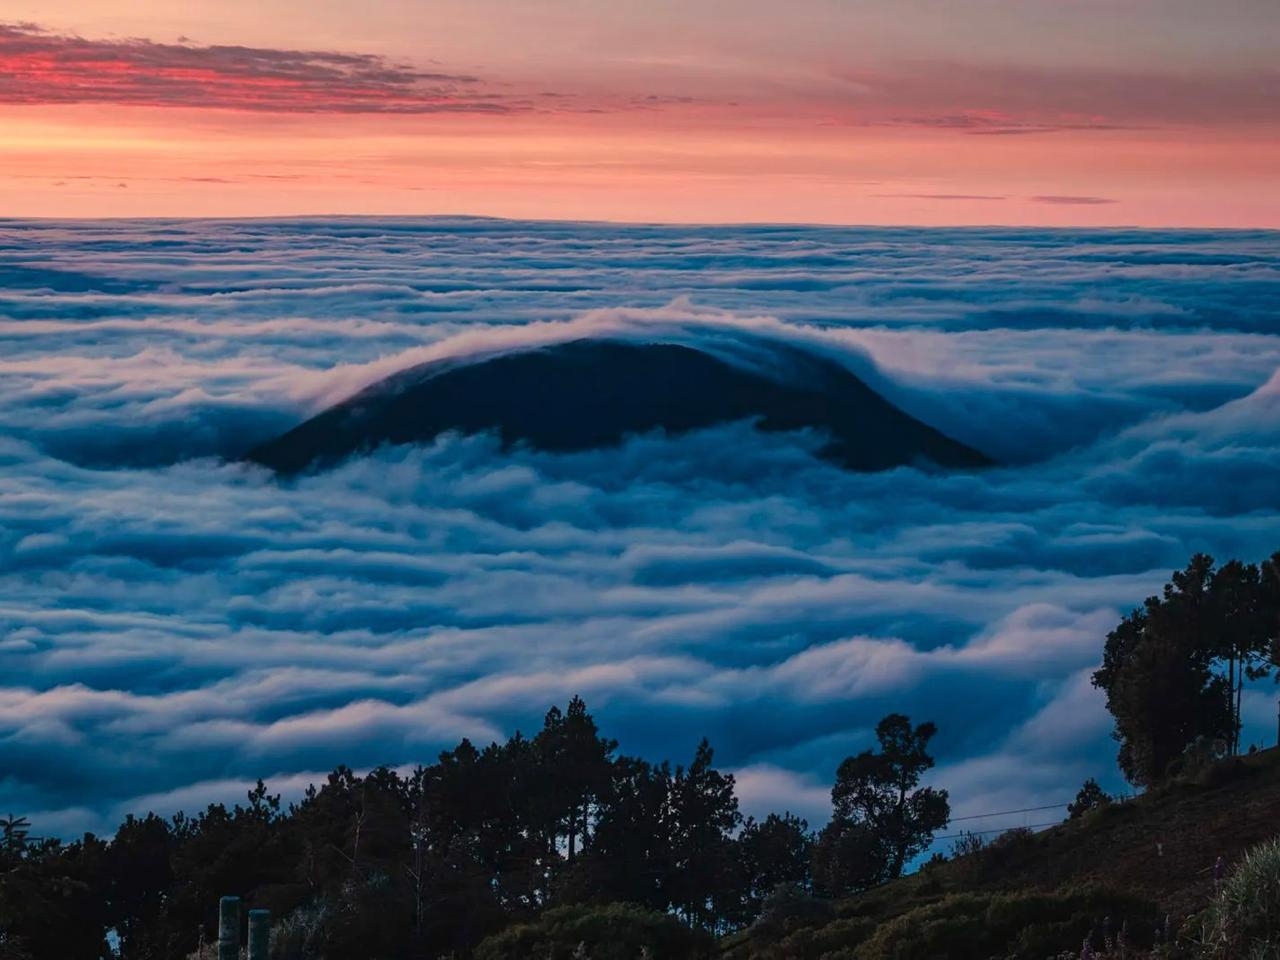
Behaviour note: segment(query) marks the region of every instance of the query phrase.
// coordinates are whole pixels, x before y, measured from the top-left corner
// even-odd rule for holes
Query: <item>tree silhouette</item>
[[[1077,819],[1092,810],[1109,805],[1113,802],[1113,798],[1103,790],[1094,778],[1088,778],[1078,792],[1074,801],[1067,806],[1068,819]]]
[[[31,840],[27,819],[11,815],[0,822],[0,944],[8,959],[158,960],[191,955],[215,936],[218,897],[231,894],[274,914],[280,960],[320,956],[473,957],[484,940],[510,930],[516,950],[550,917],[571,918],[613,938],[615,921],[627,927],[637,949],[652,937],[695,945],[755,921],[769,898],[806,901],[810,890],[839,894],[896,875],[946,816],[946,795],[917,785],[932,762],[926,748],[934,727],[891,715],[878,726],[879,750],[845,760],[833,796],[837,814],[816,845],[805,822],[789,813],[742,821],[732,775],[716,768],[713,747],[704,738],[684,766],[617,755],[615,742],[601,736],[584,703],[576,697],[564,711],[550,709],[538,734],[480,747],[466,740],[406,775],[386,766],[361,774],[341,765],[286,809],[261,781],[247,791],[246,801],[231,807],[215,803],[192,815],[128,817],[108,843],[89,836],[73,843]],[[119,938],[115,951],[105,942],[109,929]]]
[[[678,768],[672,781],[671,815],[673,825],[671,895],[672,904],[690,923],[712,930],[733,899],[732,833],[742,823],[732,775],[724,774],[713,767],[714,753],[705,737],[697,747],[693,759],[687,768]]]
[[[672,802],[672,773],[669,763],[652,764],[639,758],[621,757],[615,762],[609,804],[601,812],[588,853],[583,857],[566,885],[565,899],[631,902],[653,909],[664,910],[670,905],[674,828]]]
[[[545,793],[550,803],[549,815],[554,825],[554,834],[565,837],[568,863],[575,861],[578,850],[588,842],[593,809],[607,790],[610,779],[612,757],[617,746],[616,742],[602,738],[582,699],[576,696],[570,702],[565,713],[553,706],[546,715],[543,729],[533,741],[538,761],[547,776]]]
[[[825,897],[837,897],[850,895],[878,886],[888,878],[888,852],[873,826],[866,822],[833,817],[819,834],[813,847],[811,868],[815,890]]]
[[[1280,552],[1276,552],[1260,566],[1260,595],[1264,630],[1268,636],[1269,658],[1273,667],[1280,669]]]
[[[0,845],[6,854],[15,855],[20,854],[25,848],[29,834],[30,824],[28,819],[10,814],[0,820]]]
[[[1268,661],[1275,626],[1263,590],[1263,574],[1258,565],[1232,560],[1215,571],[1210,584],[1213,612],[1218,640],[1216,654],[1228,662],[1228,689],[1233,691],[1230,705],[1232,717],[1229,747],[1231,753],[1238,753],[1241,728],[1241,708],[1245,681],[1261,679],[1269,674],[1271,665]]]
[[[1245,681],[1265,676],[1271,669],[1266,657],[1275,640],[1277,619],[1269,583],[1273,568],[1231,561],[1216,571],[1212,557],[1197,553],[1183,570],[1175,572],[1159,596],[1150,597],[1107,635],[1102,666],[1093,675],[1093,684],[1106,692],[1107,706],[1115,721],[1114,737],[1120,744],[1118,762],[1126,777],[1135,784],[1150,785],[1163,779],[1190,744],[1198,740],[1221,741],[1228,753],[1238,746],[1242,692]]]
[[[761,822],[749,817],[745,820],[737,839],[735,857],[739,866],[742,903],[739,916],[746,922],[759,915],[767,898],[781,885],[807,890],[811,884],[810,861],[814,839],[805,820],[786,812],[781,815],[770,813]]]
[[[935,764],[927,749],[937,727],[929,721],[914,727],[905,715],[891,714],[882,719],[875,729],[880,751],[869,750],[842,761],[832,790],[833,812],[832,824],[825,830],[818,844],[843,851],[832,859],[845,869],[854,870],[853,850],[859,851],[862,861],[857,882],[864,883],[876,876],[875,867],[879,867],[885,880],[899,877],[908,861],[927,847],[934,832],[946,824],[950,816],[947,791],[919,786],[922,775]]]

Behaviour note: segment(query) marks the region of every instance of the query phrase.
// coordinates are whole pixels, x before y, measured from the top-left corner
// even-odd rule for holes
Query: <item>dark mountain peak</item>
[[[941,467],[979,467],[991,462],[984,454],[948,437],[891,404],[838,362],[793,347],[762,341],[727,341],[702,348],[675,343],[603,339],[583,339],[495,355],[428,363],[396,373],[249,452],[247,458],[285,474],[331,464],[382,445],[426,442],[445,432],[496,432],[506,446],[523,443],[540,450],[567,452],[616,445],[630,435],[662,430],[673,434],[749,419],[762,431],[816,430],[828,438],[821,455],[847,469],[873,471],[926,461]]]

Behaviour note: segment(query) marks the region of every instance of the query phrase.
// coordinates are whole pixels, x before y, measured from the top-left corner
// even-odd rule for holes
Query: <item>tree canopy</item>
[[[833,816],[819,838],[815,861],[820,884],[833,893],[862,889],[900,876],[908,862],[927,848],[934,833],[948,822],[950,815],[947,791],[919,786],[922,776],[935,764],[927,745],[937,732],[934,724],[927,722],[913,727],[908,717],[893,713],[881,720],[876,729],[879,750],[868,750],[847,759],[839,766],[832,792]]]
[[[1175,571],[1159,596],[1149,597],[1142,606],[1133,610],[1107,635],[1101,667],[1093,675],[1093,684],[1103,690],[1114,721],[1120,767],[1129,781],[1143,786],[1159,782],[1193,742],[1218,740],[1226,754],[1239,750],[1244,683],[1270,674],[1280,638],[1280,553],[1259,565],[1232,560],[1218,568],[1211,556],[1196,553],[1183,571]]]
[[[682,764],[619,755],[616,742],[602,736],[582,700],[574,698],[563,711],[553,707],[532,739],[521,734],[481,747],[465,740],[427,764],[407,771],[381,767],[362,774],[341,766],[288,805],[259,781],[240,805],[212,804],[196,815],[128,816],[110,840],[34,841],[25,818],[0,819],[0,959],[157,960],[187,956],[215,936],[218,899],[227,893],[243,897],[246,907],[270,909],[276,919],[273,956],[286,960],[339,956],[467,957],[492,938],[480,955],[498,957],[537,943],[570,956],[576,944],[617,937],[654,955],[702,955],[712,935],[747,926],[779,888],[810,891],[819,857],[808,824],[789,813],[743,818],[732,775],[716,767],[714,750],[704,738]],[[920,812],[943,796],[916,785],[933,760],[924,751],[934,727],[890,716],[877,729],[881,749],[844,761],[834,793],[836,817],[877,833],[876,856],[891,872],[920,850],[929,829]],[[118,941],[115,955],[106,941],[109,930]]]

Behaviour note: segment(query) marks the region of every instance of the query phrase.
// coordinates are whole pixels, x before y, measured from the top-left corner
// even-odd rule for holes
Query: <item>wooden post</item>
[[[217,955],[218,960],[239,960],[240,906],[240,898],[233,896],[225,896],[220,899],[219,908],[219,929]]]
[[[268,960],[270,937],[270,911],[265,909],[255,909],[248,912],[248,960]]]

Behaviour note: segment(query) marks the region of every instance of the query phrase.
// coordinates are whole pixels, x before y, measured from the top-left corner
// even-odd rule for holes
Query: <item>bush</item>
[[[959,859],[979,852],[985,848],[986,844],[982,836],[973,832],[962,831],[952,847],[952,860]]]
[[[311,960],[322,956],[328,925],[328,909],[323,903],[301,908],[278,921],[272,929],[270,953],[272,960]]]
[[[1172,760],[1165,771],[1164,780],[1178,779],[1194,782],[1198,781],[1214,766],[1226,757],[1226,747],[1224,741],[1206,736],[1199,736],[1185,747],[1182,754]]]
[[[986,843],[982,837],[971,834],[964,835],[956,844],[957,878],[962,886],[975,887],[993,883],[998,886],[1004,886],[1002,878],[1009,872],[1010,868],[1035,854],[1037,841],[1035,833],[1027,827],[1017,827],[1003,832]]]
[[[1030,827],[1013,827],[997,835],[987,848],[990,851],[1003,851],[1023,849],[1034,842],[1035,833]]]
[[[1075,820],[1092,811],[1110,805],[1114,799],[1102,789],[1095,779],[1089,778],[1085,782],[1072,803],[1067,805],[1068,819]]]
[[[578,960],[639,960],[643,956],[664,960],[700,960],[710,956],[714,942],[709,934],[689,928],[670,915],[651,911],[635,905],[615,903],[601,906],[577,905],[549,910],[534,922],[516,925],[483,941],[475,951],[475,960]]]
[[[835,914],[829,902],[814,897],[802,888],[793,884],[781,884],[765,898],[760,915],[750,928],[751,936],[765,940],[778,940],[800,928],[817,926],[829,922]]]
[[[1232,757],[1217,762],[1200,771],[1195,780],[1196,785],[1212,789],[1218,788],[1254,775],[1259,772],[1259,768],[1240,757]]]
[[[1280,960],[1280,838],[1251,849],[1222,885],[1204,917],[1203,941],[1207,955],[1215,960]]]
[[[411,917],[408,906],[392,887],[385,875],[375,874],[362,881],[349,881],[333,894],[296,910],[277,921],[271,935],[270,957],[274,960],[328,960],[335,957],[361,957],[365,960],[380,960],[404,956],[408,952]]]
[[[789,938],[783,941],[784,948],[790,948],[785,955],[800,957],[823,957],[840,956],[842,949],[848,955],[852,955],[852,950],[864,942],[875,932],[877,925],[873,920],[862,918],[844,918],[835,921],[817,930],[805,931],[804,945],[808,946],[808,953],[803,953],[796,949],[795,944],[799,937]]]
[[[848,955],[857,960],[927,960],[943,956],[951,960],[987,960],[994,956],[1011,960],[1042,960],[1065,950],[1078,949],[1085,939],[1098,932],[1105,917],[1118,925],[1130,919],[1135,929],[1154,930],[1155,908],[1141,900],[1096,889],[1044,894],[992,895],[959,894],[909,912],[880,926],[868,940]]]

